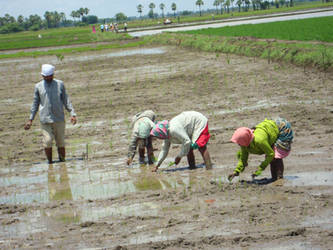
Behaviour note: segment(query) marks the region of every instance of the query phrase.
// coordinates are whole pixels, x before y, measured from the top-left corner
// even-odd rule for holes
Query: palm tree
[[[241,10],[242,0],[237,0],[236,4],[238,5],[239,11],[240,13]]]
[[[175,12],[177,8],[176,3],[172,3],[171,8],[173,12],[174,10],[174,15],[175,17]]]
[[[215,0],[213,4],[216,8],[216,14],[218,14],[218,7],[220,3],[219,0]]]
[[[196,3],[196,5],[200,6],[199,7],[200,17],[201,15],[201,5],[204,5],[204,2],[201,0],[197,0]]]
[[[85,12],[84,8],[80,8],[78,11],[78,13],[81,15],[79,16],[83,18]]]
[[[143,7],[140,3],[137,7],[137,11],[139,14],[141,19],[141,17]]]
[[[76,11],[73,10],[70,15],[73,19],[75,23],[75,18],[77,15],[76,16]]]
[[[66,20],[66,16],[64,12],[60,12],[59,17],[60,15],[60,20],[63,24]]]
[[[164,12],[165,4],[161,3],[159,6],[162,11],[162,18],[164,18]]]
[[[88,8],[84,8],[84,14],[87,15],[88,15],[88,14],[90,10]]]
[[[46,11],[44,15],[44,17],[47,23],[47,27],[50,28],[51,24],[51,19],[52,17],[50,12],[48,11]]]
[[[233,9],[234,5],[234,0],[231,0],[232,11],[233,13],[233,11],[234,7]]]
[[[156,7],[154,3],[150,3],[149,6],[150,10],[150,14],[152,18],[154,18],[154,14],[153,9]]]
[[[221,16],[223,13],[224,0],[219,0],[219,2],[221,6]]]
[[[225,4],[223,5],[225,5],[227,9],[227,13],[231,12],[230,11],[230,0],[226,0]]]

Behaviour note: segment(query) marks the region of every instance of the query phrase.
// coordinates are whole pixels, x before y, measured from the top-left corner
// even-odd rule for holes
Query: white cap
[[[44,76],[50,76],[54,74],[55,67],[53,65],[47,64],[43,64],[42,66],[42,70],[41,75]]]

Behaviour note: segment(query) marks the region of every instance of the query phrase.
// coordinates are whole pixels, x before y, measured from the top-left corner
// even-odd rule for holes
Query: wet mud
[[[0,60],[1,81],[0,86],[0,248],[59,249],[235,249],[331,249],[333,242],[333,174],[332,167],[333,153],[333,73],[295,67],[290,65],[268,62],[262,59],[201,52],[167,47],[92,52],[68,56],[59,61],[55,56],[26,59]],[[213,170],[206,172],[200,153],[195,151],[197,169],[190,170],[184,157],[177,166],[169,166],[180,149],[177,145],[171,147],[168,157],[157,173],[151,173],[152,166],[139,164],[137,155],[131,167],[125,166],[130,133],[131,115],[146,109],[154,109],[158,120],[169,119],[185,110],[196,110],[208,116],[211,137],[208,147],[213,163]],[[67,161],[47,164],[42,150],[40,125],[37,116],[31,129],[25,132],[23,126],[28,118],[33,96],[34,83],[40,80],[40,67],[44,62],[56,65],[56,78],[63,80],[78,116],[78,125],[72,126],[66,113],[66,145]],[[236,153],[239,147],[228,142],[235,128],[242,126],[252,127],[264,119],[281,116],[290,121],[295,131],[295,139],[290,156],[285,159],[285,179],[271,182],[269,166],[261,177],[253,181],[250,176],[264,157],[250,154],[249,165],[241,175],[229,183],[227,177],[237,164]],[[153,140],[156,158],[161,148],[161,141]],[[54,147],[53,156],[57,161],[57,153]]]

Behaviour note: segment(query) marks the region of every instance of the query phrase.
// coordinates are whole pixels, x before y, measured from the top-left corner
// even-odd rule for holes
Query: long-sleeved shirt
[[[254,131],[254,138],[248,147],[241,146],[240,152],[238,150],[237,156],[239,160],[236,168],[233,172],[238,173],[243,172],[246,166],[247,166],[248,158],[249,153],[256,154],[265,154],[265,160],[260,164],[258,168],[259,172],[263,171],[274,158],[274,151],[272,147],[276,140],[279,134],[279,130],[276,124],[273,120],[267,120],[266,120],[257,125]]]
[[[76,116],[74,109],[68,96],[66,93],[65,87],[62,81],[54,79],[51,83],[44,80],[41,81],[35,85],[34,93],[34,97],[31,109],[30,120],[34,120],[35,116],[40,108],[40,115],[39,113],[41,123],[50,123],[61,122],[65,120],[63,107],[65,107],[68,112],[70,112],[71,116]]]
[[[187,155],[191,148],[192,143],[195,143],[206,126],[208,122],[208,120],[205,116],[198,112],[194,111],[186,111],[176,116],[170,120],[169,125],[169,139],[165,139],[163,142],[161,151],[158,158],[157,165],[158,167],[162,163],[168,154],[171,143],[177,144],[181,144],[181,150],[177,157],[182,157]]]
[[[132,133],[130,141],[130,143],[128,151],[128,158],[134,158],[136,152],[137,144],[137,140],[139,137],[139,126],[140,122],[144,122],[148,124],[151,124],[151,128],[154,124],[155,118],[156,117],[155,113],[151,110],[146,110],[146,111],[136,114],[132,119]]]

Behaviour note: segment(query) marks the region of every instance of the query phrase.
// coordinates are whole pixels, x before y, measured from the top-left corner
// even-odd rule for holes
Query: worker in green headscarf
[[[150,136],[150,132],[154,124],[156,117],[155,113],[151,110],[146,110],[135,115],[132,119],[132,134],[128,151],[127,165],[130,165],[132,162],[136,152],[136,148],[138,147],[139,155],[139,164],[145,164],[145,148],[147,148],[148,164],[154,164],[154,157],[152,144],[152,140]]]

